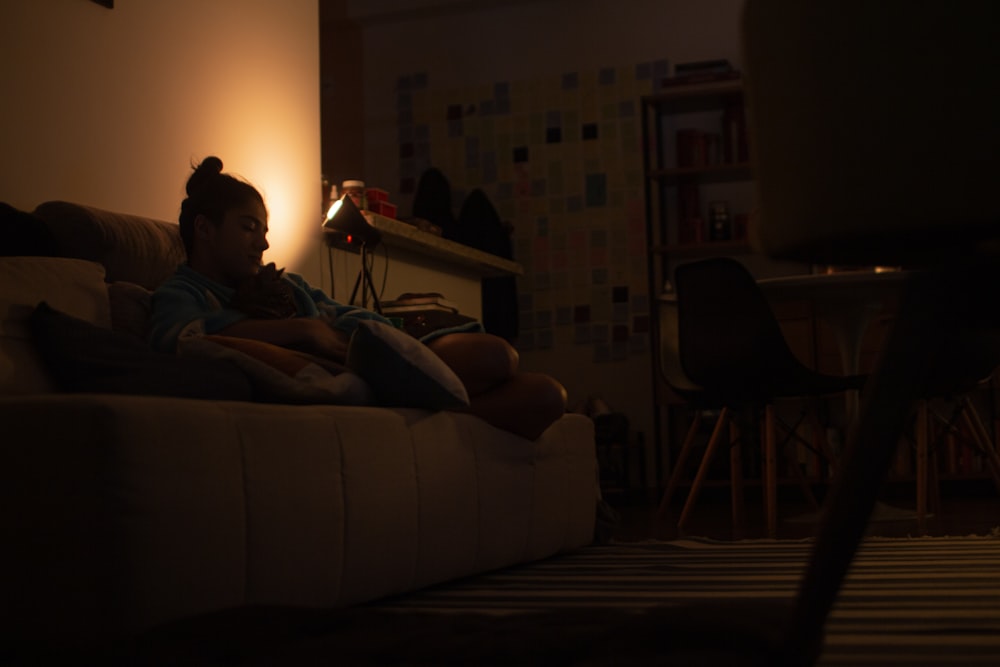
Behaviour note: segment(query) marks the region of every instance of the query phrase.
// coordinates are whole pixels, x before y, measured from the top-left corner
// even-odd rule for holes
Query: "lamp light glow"
[[[336,201],[330,208],[323,226],[327,230],[342,233],[348,238],[370,249],[378,245],[381,239],[381,234],[368,220],[356,206],[350,196],[345,194],[342,198]]]
[[[333,202],[330,206],[323,221],[323,227],[328,229],[328,224],[334,217],[337,213],[341,206],[341,201],[343,200],[338,199]]]
[[[369,268],[369,251],[381,242],[381,234],[358,208],[348,194],[333,203],[328,210],[323,226],[327,243],[331,247],[346,247],[356,247],[360,249],[361,265],[349,302],[354,303],[360,286],[361,292],[361,306],[367,309],[369,293],[372,299],[374,312],[381,314],[381,306]]]

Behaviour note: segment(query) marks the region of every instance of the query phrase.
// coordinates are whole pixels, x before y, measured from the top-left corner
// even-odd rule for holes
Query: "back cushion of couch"
[[[104,265],[108,282],[126,281],[152,290],[173,273],[177,266],[186,259],[177,224],[134,215],[113,212],[61,201],[50,201],[39,205],[33,213],[43,220],[54,238],[62,255],[97,262]]]
[[[106,328],[111,326],[110,308],[104,268],[99,264],[87,260],[45,257],[1,257],[0,262],[0,395],[44,393],[53,389],[32,341],[28,319],[38,302],[45,301],[51,306],[68,314]]]

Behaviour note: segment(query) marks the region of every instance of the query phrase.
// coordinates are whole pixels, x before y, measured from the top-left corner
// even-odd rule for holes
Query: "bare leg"
[[[566,391],[556,380],[547,375],[534,373],[518,373],[489,391],[470,397],[469,412],[478,416],[497,427],[517,434],[530,440],[535,440],[554,422],[564,414],[566,409]]]
[[[517,371],[518,361],[518,353],[506,340],[490,334],[468,333],[458,333],[443,336],[428,343],[428,347],[448,365],[462,381],[471,397],[490,390],[514,376]]]
[[[543,374],[517,372],[518,356],[516,350],[504,339],[488,334],[451,334],[432,341],[428,345],[462,380],[470,396],[469,412],[482,418],[493,425],[531,440],[537,439],[545,429],[565,413],[567,398],[565,389],[555,379]]]

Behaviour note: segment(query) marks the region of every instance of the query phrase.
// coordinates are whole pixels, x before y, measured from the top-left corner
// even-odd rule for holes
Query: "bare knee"
[[[510,416],[517,422],[516,431],[530,440],[536,440],[545,430],[566,413],[566,389],[553,377],[539,373],[520,373],[509,383],[517,387],[519,410],[514,411]]]
[[[490,334],[451,334],[432,341],[428,345],[462,380],[470,394],[477,394],[490,389],[516,375],[519,362],[519,356],[515,348],[503,338]]]
[[[532,440],[536,439],[553,423],[565,414],[567,405],[567,393],[563,385],[552,377],[547,375],[534,373],[521,373],[517,377],[521,384],[524,409],[520,416],[522,420],[521,426],[523,435]]]
[[[501,380],[510,378],[516,373],[519,362],[519,355],[516,349],[507,341],[501,337],[490,334],[472,334],[474,338],[466,339],[465,343],[471,346],[469,353],[474,356],[475,363],[481,375]]]
[[[567,402],[567,393],[563,385],[554,378],[545,374],[525,373],[524,376],[528,381],[531,388],[531,394],[540,416],[554,421],[566,412]]]
[[[566,391],[560,383],[550,376],[536,373],[518,373],[494,389],[477,395],[471,395],[470,411],[498,427],[512,432],[534,441],[553,423],[566,412]]]

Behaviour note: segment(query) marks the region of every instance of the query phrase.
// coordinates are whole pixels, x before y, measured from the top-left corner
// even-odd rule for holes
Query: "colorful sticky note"
[[[553,332],[551,328],[538,330],[537,333],[537,340],[536,342],[538,349],[551,349],[554,343],[553,338]]]
[[[606,175],[603,173],[588,173],[585,177],[586,206],[591,207],[597,207],[604,206],[607,201],[607,194]]]

